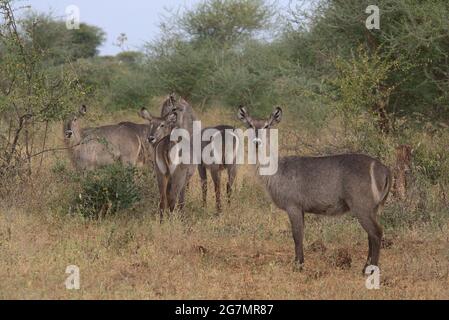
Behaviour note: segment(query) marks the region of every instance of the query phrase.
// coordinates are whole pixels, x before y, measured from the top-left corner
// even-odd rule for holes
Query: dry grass
[[[176,215],[160,224],[155,214],[155,208],[127,212],[95,222],[62,214],[48,205],[54,195],[61,191],[61,186],[53,183],[49,168],[56,158],[64,159],[64,153],[46,158],[42,176],[31,186],[42,191],[23,190],[18,204],[0,206],[0,298],[11,299],[280,299],[449,299],[448,261],[449,257],[449,221],[437,228],[425,224],[386,232],[386,241],[381,253],[381,290],[366,290],[362,268],[366,259],[367,245],[366,234],[354,219],[349,216],[338,218],[322,218],[310,215],[306,216],[306,233],[305,246],[306,268],[300,272],[293,268],[293,244],[287,215],[272,206],[260,187],[253,187],[256,183],[248,168],[241,168],[234,200],[219,217],[214,216],[212,190],[209,197],[209,209],[200,209],[199,177],[194,176],[186,216]],[[66,267],[72,264],[79,266],[81,275],[81,290],[65,290]],[[218,108],[201,117],[206,125],[214,123],[217,118],[230,119],[230,115]],[[54,146],[59,143],[60,128],[54,128],[51,141]],[[133,115],[127,115],[127,119],[136,120]]]
[[[365,288],[365,279],[361,272],[367,249],[365,234],[352,218],[330,219],[308,217],[306,223],[306,268],[301,272],[294,271],[292,261],[293,247],[286,215],[271,211],[269,207],[253,209],[248,205],[234,205],[220,217],[205,214],[199,217],[174,218],[160,225],[152,214],[135,217],[117,217],[95,222],[45,213],[38,215],[17,211],[2,213],[0,220],[0,297],[27,299],[118,299],[369,299],[448,299],[448,225],[439,234],[423,230],[410,230],[386,235],[391,242],[389,248],[382,249],[381,266],[381,290],[371,291]],[[79,265],[81,274],[81,289],[77,291],[65,290],[65,267],[71,264]],[[340,250],[345,250],[353,262],[343,267],[338,264]],[[320,238],[324,246],[317,250],[313,245]]]

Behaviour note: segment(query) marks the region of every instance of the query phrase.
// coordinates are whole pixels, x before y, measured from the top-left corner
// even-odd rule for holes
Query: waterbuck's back
[[[341,214],[355,208],[364,207],[372,209],[384,202],[391,184],[391,177],[389,169],[376,159],[365,155],[357,154],[344,154],[335,156],[313,157],[303,157],[293,156],[279,159],[278,173],[264,178],[268,192],[276,205],[285,210],[290,206],[295,206],[301,208],[306,212],[328,215]]]
[[[151,145],[148,141],[148,138],[150,130],[150,126],[147,124],[139,124],[131,122],[122,122],[118,124],[127,127],[133,134],[133,135],[137,137],[137,141],[140,145],[140,151],[138,157],[137,166],[141,166],[145,164],[153,161],[153,149]]]
[[[119,161],[124,164],[137,165],[139,161],[139,155],[142,148],[142,144],[139,138],[133,130],[125,125],[120,124],[118,125],[109,125],[100,127],[88,128],[83,129],[81,135],[81,141],[68,151],[72,153],[72,157],[76,167],[83,169],[93,169]]]
[[[202,165],[208,168],[224,169],[228,165],[235,166],[235,156],[237,152],[239,142],[236,136],[233,132],[236,129],[232,126],[228,125],[217,125],[219,126],[203,128],[202,132],[202,136],[205,131],[210,131],[214,135],[211,137],[207,137],[206,141],[201,141],[201,148],[203,153],[206,147],[213,150],[221,153],[221,159],[219,164],[215,162],[211,164],[207,164],[203,162]],[[227,143],[232,144],[228,148],[232,147],[234,149],[226,150]],[[217,148],[221,147],[221,151]]]

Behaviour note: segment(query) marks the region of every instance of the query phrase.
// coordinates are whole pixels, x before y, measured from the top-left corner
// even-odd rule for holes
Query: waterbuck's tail
[[[377,205],[383,205],[385,202],[391,187],[392,183],[391,173],[389,169],[385,166],[379,162],[372,161],[370,165],[371,190],[373,195],[374,201]]]
[[[385,167],[385,181],[383,189],[381,192],[380,203],[382,206],[386,201],[392,185],[392,176],[391,171],[389,168]]]

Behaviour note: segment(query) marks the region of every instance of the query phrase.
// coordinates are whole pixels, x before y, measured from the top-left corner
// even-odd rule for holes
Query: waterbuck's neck
[[[255,167],[257,175],[263,178],[268,176],[272,176],[276,174],[278,170],[279,155],[278,154],[278,139],[277,132],[271,129],[267,129],[269,130],[264,130],[258,134],[258,138],[259,144],[255,151],[256,155]]]

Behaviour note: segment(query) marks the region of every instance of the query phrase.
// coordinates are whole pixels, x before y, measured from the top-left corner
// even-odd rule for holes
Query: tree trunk
[[[409,186],[409,182],[411,181],[411,165],[412,163],[411,146],[407,145],[401,145],[396,148],[396,163],[394,171],[394,179],[393,192],[396,197],[403,201],[407,199],[407,190]]]

